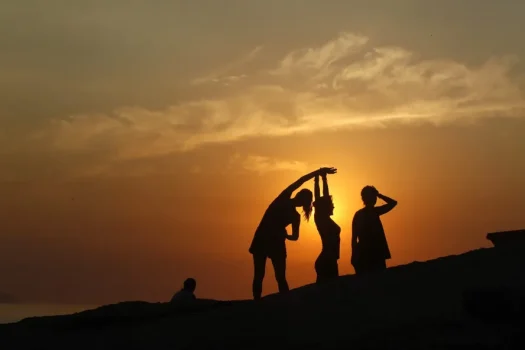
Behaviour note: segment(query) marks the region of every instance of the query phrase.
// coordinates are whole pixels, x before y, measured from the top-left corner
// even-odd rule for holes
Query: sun
[[[348,240],[351,230],[351,224],[354,213],[362,207],[359,194],[359,186],[354,183],[355,179],[350,179],[343,177],[332,176],[328,177],[329,183],[329,192],[332,197],[334,206],[334,211],[331,217],[335,223],[339,225],[341,229],[341,236]],[[298,243],[289,245],[291,254],[296,254],[306,261],[309,261],[320,252],[321,246],[321,240],[315,224],[314,218],[315,208],[311,218],[308,222],[301,223],[300,238]]]
[[[313,214],[309,222],[301,223],[301,230],[299,242],[298,244],[290,244],[287,249],[290,249],[291,254],[298,255],[305,261],[309,261],[315,258],[320,252],[322,245],[320,237],[316,227]],[[333,186],[334,191],[330,188],[331,195],[333,196],[334,208],[334,212],[331,218],[341,227],[341,234],[347,236],[351,226],[351,222],[355,209],[352,205],[348,205],[348,201],[342,192],[338,192],[336,186]]]
[[[338,198],[334,196],[333,199],[334,207],[334,211],[332,217],[333,220],[341,226],[341,224],[346,223],[347,223],[348,219],[352,217],[352,213],[349,213],[349,209],[345,202],[343,198]]]
[[[332,218],[339,226],[345,226],[349,225],[355,211],[359,209],[359,202],[352,200],[356,197],[349,189],[344,183],[337,181],[331,181],[329,184],[330,195],[332,196],[334,206],[334,210]]]

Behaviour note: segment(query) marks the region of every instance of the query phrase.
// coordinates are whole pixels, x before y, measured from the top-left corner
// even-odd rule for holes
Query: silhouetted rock
[[[99,329],[116,325],[138,323],[170,316],[171,317],[179,317],[187,314],[199,312],[208,311],[214,308],[230,305],[235,302],[229,301],[222,301],[203,299],[196,299],[191,304],[159,303],[152,303],[140,301],[132,301],[103,306],[92,310],[88,310],[70,315],[35,317],[26,318],[17,323],[18,325],[29,328],[49,329],[58,330],[68,330],[94,328]]]
[[[525,230],[513,230],[515,231],[510,231],[496,232],[487,234],[487,239],[491,241],[495,247],[514,248],[522,249],[522,251],[525,246]]]
[[[286,294],[274,294],[257,301],[219,302],[206,300],[199,309],[171,310],[169,303],[155,304],[136,302],[112,305],[74,315],[31,319],[0,327],[2,347],[20,350],[41,348],[64,349],[202,349],[255,349],[283,347],[290,349],[372,349],[436,349],[465,348],[486,349],[490,348],[523,349],[524,315],[509,307],[515,302],[509,295],[518,295],[525,287],[523,276],[525,256],[517,251],[488,248],[448,257],[391,268],[377,275],[343,276],[323,284],[314,284],[295,289]],[[493,322],[494,316],[499,311],[500,322]]]

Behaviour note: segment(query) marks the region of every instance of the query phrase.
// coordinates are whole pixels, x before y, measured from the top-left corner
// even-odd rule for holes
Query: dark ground
[[[253,349],[273,348],[304,349],[524,349],[525,281],[524,277],[525,255],[517,248],[491,248],[472,251],[461,255],[442,258],[422,263],[417,262],[393,268],[382,274],[368,277],[344,276],[324,286],[310,285],[293,290],[287,295],[271,295],[258,302],[246,301],[224,302],[203,299],[192,309],[177,308],[164,303],[126,302],[68,316],[32,318],[13,324],[0,326],[0,349],[9,349]]]

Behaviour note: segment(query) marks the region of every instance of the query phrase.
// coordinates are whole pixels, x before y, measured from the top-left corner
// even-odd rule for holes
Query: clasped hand
[[[337,173],[337,169],[333,167],[323,167],[319,169],[319,174],[322,175],[331,174],[335,174]]]

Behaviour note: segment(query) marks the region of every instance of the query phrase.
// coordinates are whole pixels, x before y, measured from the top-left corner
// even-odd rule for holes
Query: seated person
[[[196,288],[196,280],[192,278],[189,278],[184,281],[183,287],[179,292],[175,293],[170,302],[182,303],[195,301],[196,299],[194,292]]]

